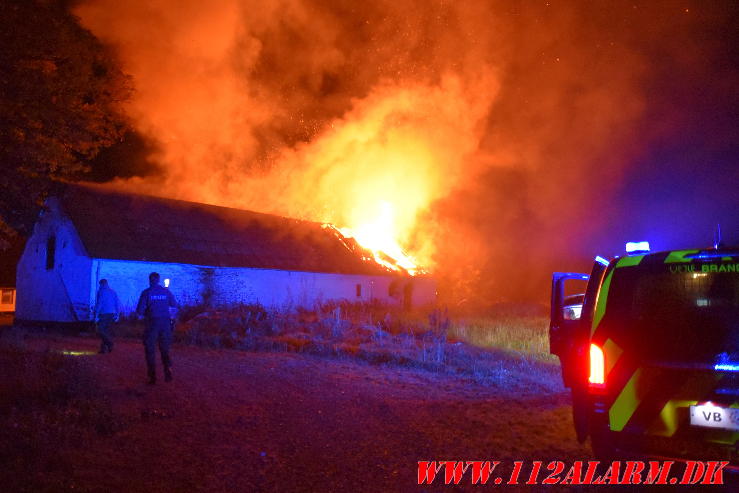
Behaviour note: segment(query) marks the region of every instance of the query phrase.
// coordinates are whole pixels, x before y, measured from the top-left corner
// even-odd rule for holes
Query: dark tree
[[[86,163],[103,148],[120,140],[127,128],[120,106],[130,95],[130,81],[122,72],[110,50],[103,46],[91,33],[80,26],[63,0],[0,0],[0,166],[0,248],[7,244],[7,239],[17,234],[27,235],[42,201],[52,188],[62,180],[73,180],[81,177],[89,169]]]

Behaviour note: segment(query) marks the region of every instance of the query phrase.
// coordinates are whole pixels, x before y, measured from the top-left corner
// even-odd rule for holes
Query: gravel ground
[[[119,341],[112,355],[69,356],[86,358],[101,383],[101,399],[111,400],[117,432],[109,436],[95,436],[89,443],[82,443],[73,455],[69,479],[78,491],[458,491],[437,481],[432,485],[417,486],[417,460],[501,460],[508,465],[514,460],[571,460],[592,458],[588,449],[574,440],[568,395],[560,391],[514,394],[504,388],[482,385],[462,378],[403,368],[375,366],[359,362],[320,358],[291,353],[255,353],[174,346],[175,382],[146,386],[142,345],[133,341]],[[82,338],[45,338],[33,340],[34,349],[97,351],[97,339]],[[488,489],[469,486],[469,475],[464,477],[465,489]]]

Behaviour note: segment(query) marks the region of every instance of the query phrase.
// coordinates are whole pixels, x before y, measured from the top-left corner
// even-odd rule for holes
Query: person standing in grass
[[[165,381],[169,382],[173,379],[171,367],[170,348],[172,338],[173,326],[171,322],[172,316],[169,307],[177,309],[178,305],[169,289],[160,285],[160,275],[153,271],[149,276],[150,286],[142,292],[136,310],[139,317],[145,318],[146,326],[143,338],[148,375],[148,384],[156,384],[156,346],[158,342],[164,371]]]
[[[94,312],[94,319],[96,323],[98,333],[101,339],[101,343],[100,354],[109,353],[113,351],[113,341],[111,333],[111,327],[114,322],[118,320],[120,311],[120,306],[118,297],[115,291],[110,287],[106,278],[99,281],[99,289],[97,293],[96,302]]]

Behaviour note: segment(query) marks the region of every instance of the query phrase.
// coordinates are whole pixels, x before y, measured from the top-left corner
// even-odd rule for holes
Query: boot
[[[170,382],[174,379],[173,378],[172,372],[170,367],[165,367],[164,370],[165,382]]]
[[[148,378],[147,384],[149,385],[153,385],[156,384],[156,377],[155,373],[149,373]]]

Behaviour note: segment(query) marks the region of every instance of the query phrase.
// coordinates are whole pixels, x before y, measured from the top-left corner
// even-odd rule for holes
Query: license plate
[[[690,405],[690,424],[694,426],[725,429],[739,431],[739,408],[730,408],[722,407],[710,404],[705,405]]]

